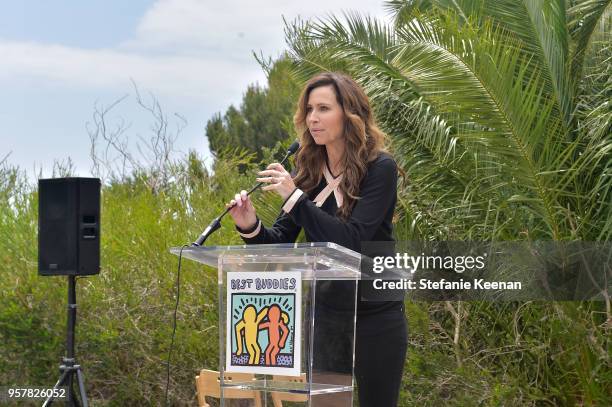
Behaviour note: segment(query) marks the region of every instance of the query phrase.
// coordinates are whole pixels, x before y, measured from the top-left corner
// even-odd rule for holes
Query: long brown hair
[[[381,152],[385,151],[386,136],[377,126],[374,119],[368,97],[360,86],[351,78],[345,74],[334,72],[323,72],[310,79],[306,84],[299,97],[297,109],[293,119],[296,130],[300,140],[300,147],[296,159],[297,174],[294,179],[295,184],[307,193],[315,189],[321,181],[323,175],[321,170],[326,162],[326,150],[324,145],[317,145],[309,131],[306,121],[308,100],[312,90],[319,87],[331,85],[334,90],[338,104],[342,107],[344,114],[344,123],[345,153],[342,159],[343,177],[339,187],[343,197],[343,204],[338,210],[337,214],[344,220],[348,219],[359,197],[359,186],[366,173],[368,163],[376,159]]]

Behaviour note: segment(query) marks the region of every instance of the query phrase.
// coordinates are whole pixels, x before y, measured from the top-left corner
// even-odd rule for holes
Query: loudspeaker
[[[91,275],[98,274],[100,270],[100,180],[96,178],[54,178],[54,179],[39,179],[38,266],[39,275]]]

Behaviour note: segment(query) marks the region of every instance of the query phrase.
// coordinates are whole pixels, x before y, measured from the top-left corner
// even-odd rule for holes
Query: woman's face
[[[306,116],[306,124],[316,144],[329,146],[338,143],[343,142],[344,134],[344,113],[341,106],[337,101],[334,89],[332,85],[316,87],[310,92],[307,103]]]

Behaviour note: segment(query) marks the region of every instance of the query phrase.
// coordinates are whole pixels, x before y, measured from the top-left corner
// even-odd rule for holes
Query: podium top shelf
[[[187,247],[183,249],[182,256],[189,259],[217,268],[221,259],[224,264],[230,264],[239,266],[245,270],[255,269],[263,263],[272,263],[282,265],[282,271],[301,271],[303,279],[332,280],[354,280],[360,278],[360,270],[361,254],[334,243],[326,242],[312,242],[310,243],[293,243],[273,244],[197,247]],[[172,247],[169,252],[178,256],[180,252],[181,247]]]

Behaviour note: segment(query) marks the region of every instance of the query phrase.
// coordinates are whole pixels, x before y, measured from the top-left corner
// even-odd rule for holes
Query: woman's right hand
[[[226,206],[227,207],[234,206],[229,211],[229,213],[238,227],[243,230],[247,230],[253,228],[257,222],[256,211],[248,195],[246,190],[243,190],[234,196],[236,197],[230,201]]]

